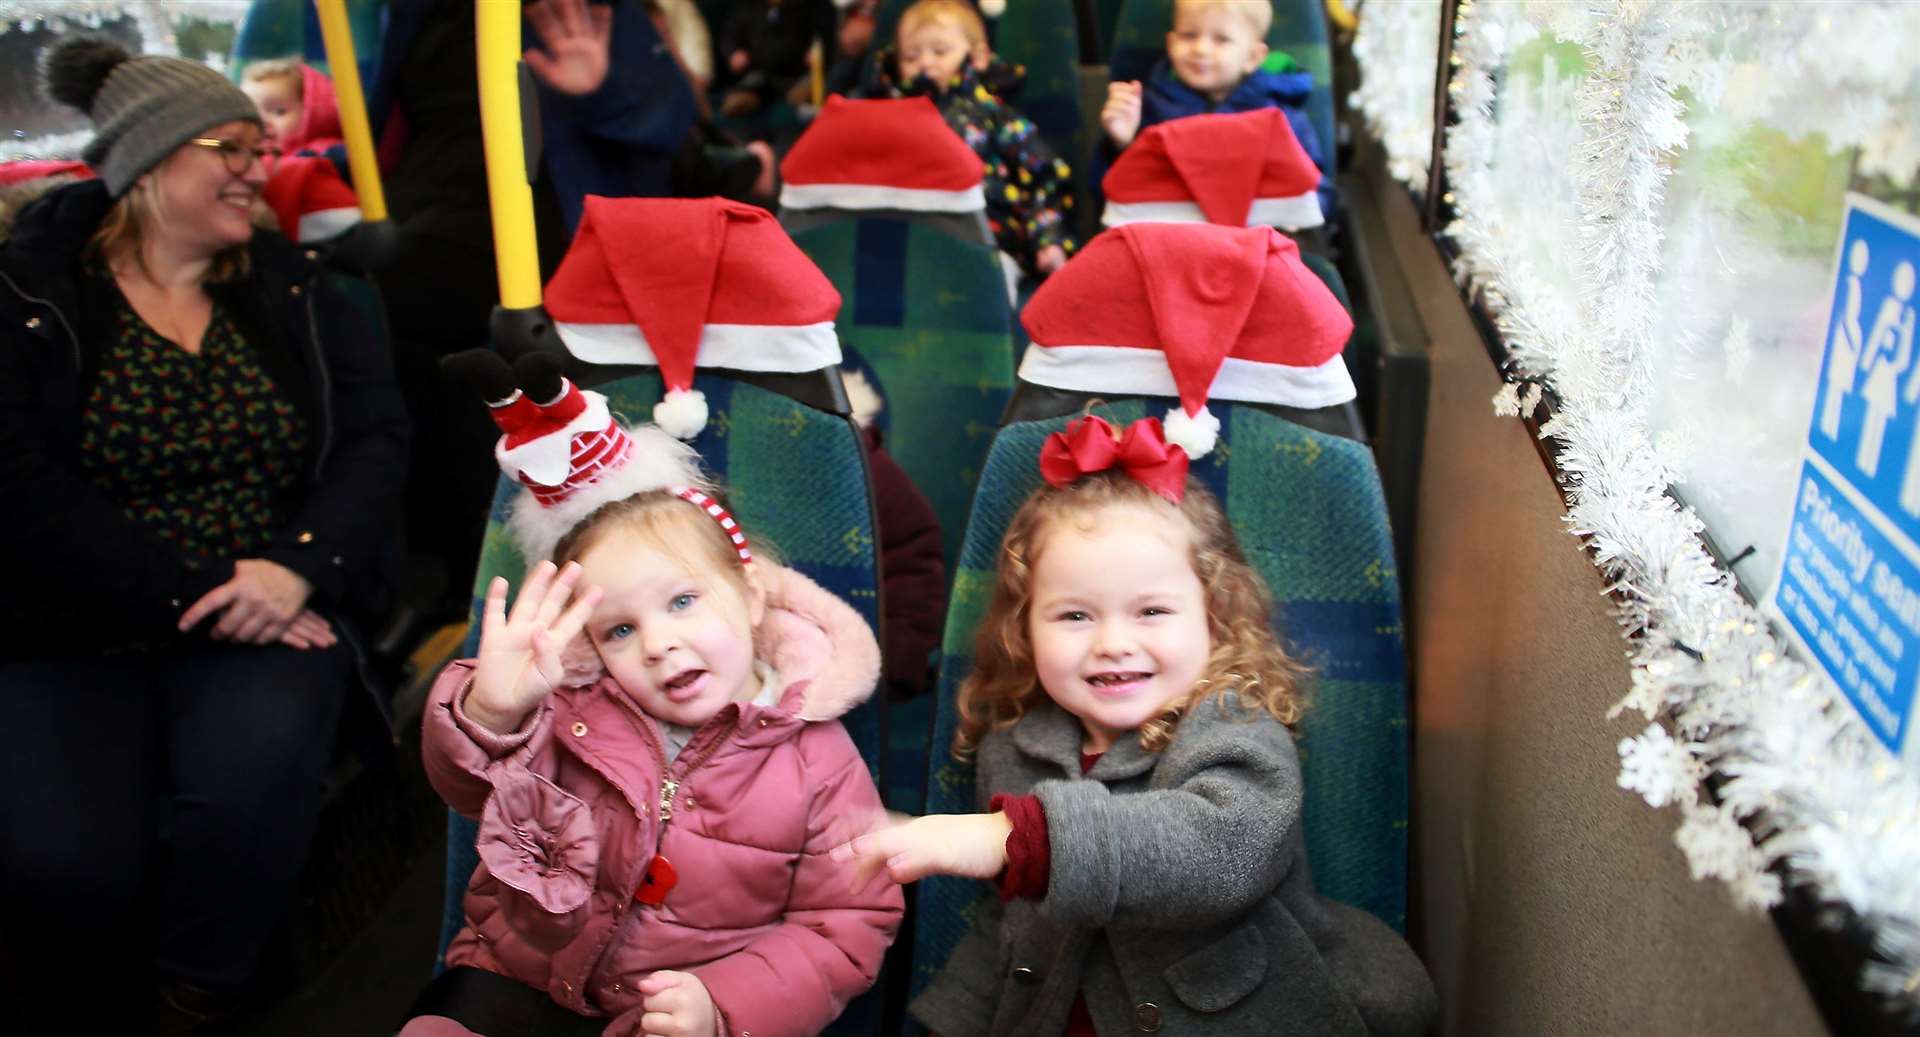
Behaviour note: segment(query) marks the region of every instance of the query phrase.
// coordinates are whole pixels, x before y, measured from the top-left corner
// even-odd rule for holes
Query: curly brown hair
[[[1245,559],[1218,499],[1190,478],[1181,503],[1173,504],[1121,472],[1102,472],[1061,487],[1043,486],[1029,497],[1010,521],[998,558],[996,587],[976,637],[973,670],[962,685],[957,702],[960,724],[951,752],[959,760],[969,759],[987,732],[1010,727],[1047,696],[1036,678],[1029,623],[1032,572],[1047,535],[1061,522],[1124,504],[1147,509],[1187,529],[1193,569],[1204,589],[1211,649],[1202,679],[1140,728],[1140,742],[1148,751],[1160,751],[1170,742],[1181,716],[1200,703],[1231,690],[1248,711],[1264,711],[1291,729],[1302,716],[1310,668],[1289,656],[1271,630],[1272,597],[1263,579]]]

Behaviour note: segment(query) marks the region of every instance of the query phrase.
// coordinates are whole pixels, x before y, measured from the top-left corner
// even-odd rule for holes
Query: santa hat
[[[723,528],[743,563],[753,560],[743,532],[713,496],[714,488],[702,474],[695,449],[651,425],[622,426],[601,393],[582,389],[561,375],[559,359],[551,354],[528,354],[510,367],[499,355],[483,348],[452,355],[444,363],[450,371],[478,388],[502,434],[494,449],[501,470],[527,490],[512,505],[506,526],[528,560],[549,558],[560,539],[601,506],[645,492],[664,490],[696,504]]]
[[[361,218],[357,197],[330,160],[316,156],[287,156],[281,160],[262,190],[262,198],[275,214],[282,233],[289,238],[303,243],[334,238],[359,223]]]
[[[1140,221],[1205,222],[1235,226],[1275,226],[1288,231],[1323,225],[1323,218],[1316,192],[1321,173],[1296,139],[1284,112],[1274,107],[1242,113],[1198,115],[1163,122],[1145,130],[1110,169],[1101,184],[1108,203],[1101,219],[1105,225],[1116,226]]]
[[[1138,223],[1103,233],[1037,290],[1021,317],[1032,341],[1019,368],[1019,378],[1029,383],[1088,393],[1177,396],[1180,403],[1165,420],[1166,438],[1197,459],[1213,449],[1220,421],[1205,408],[1209,398],[1315,409],[1353,400],[1357,393],[1340,353],[1354,328],[1350,317],[1328,289],[1300,261],[1297,245],[1270,227],[1227,227],[1208,224]]]
[[[55,159],[51,160],[16,160],[0,162],[0,187],[6,187],[39,179],[56,176],[69,176],[79,179],[91,179],[96,175],[84,161]]]
[[[785,210],[832,208],[856,210],[889,209],[922,212],[975,212],[985,208],[980,157],[949,127],[931,100],[925,97],[855,101],[833,95],[782,162],[780,205]]]
[[[709,417],[704,395],[691,389],[696,366],[795,374],[837,365],[842,357],[832,323],[842,300],[824,274],[804,255],[765,210],[721,199],[613,199],[588,195],[574,240],[545,293],[545,307],[563,344],[575,357],[593,364],[658,366],[668,391],[652,413],[661,428],[684,440],[699,434]]]

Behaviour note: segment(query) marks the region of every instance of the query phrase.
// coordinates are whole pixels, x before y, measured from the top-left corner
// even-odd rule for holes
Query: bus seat
[[[1006,63],[1025,70],[1024,84],[1008,101],[1036,126],[1054,153],[1078,169],[1086,152],[1088,133],[1080,106],[1078,66],[1081,49],[1076,14],[1073,3],[1009,3],[1003,14],[988,23],[993,36],[995,55]]]
[[[862,440],[852,421],[836,369],[797,375],[777,375],[711,370],[700,370],[693,386],[707,397],[711,418],[693,442],[705,464],[726,488],[729,505],[746,530],[772,544],[787,564],[846,600],[878,632],[881,613],[875,522]],[[521,487],[503,476],[489,518],[474,587],[473,621],[462,655],[470,658],[478,646],[479,616],[488,582],[496,575],[507,576],[516,590],[527,565],[503,524],[507,508]],[[568,375],[606,395],[613,411],[629,422],[645,420],[662,394],[659,376],[648,368],[591,368],[574,362]],[[477,862],[475,823],[450,811],[441,954],[464,922],[462,899]],[[880,787],[884,789],[885,697],[879,694],[843,719]],[[830,1033],[872,1033],[878,1021],[879,995],[870,993],[855,1001]]]
[[[845,299],[836,329],[843,349],[870,373],[887,404],[878,419],[886,435],[887,449],[930,500],[942,525],[943,553],[950,567],[958,552],[969,503],[987,447],[1013,386],[1012,317],[997,261],[989,251],[917,225],[889,219],[863,219],[796,232],[792,239],[826,274]]]
[[[1408,748],[1406,679],[1399,590],[1392,539],[1374,459],[1365,444],[1288,421],[1259,406],[1212,400],[1208,405],[1222,421],[1221,443],[1191,471],[1222,500],[1247,556],[1274,592],[1277,625],[1290,649],[1318,670],[1299,741],[1308,797],[1306,836],[1317,888],[1324,896],[1361,907],[1404,932],[1407,888]],[[1045,436],[1064,427],[1070,416],[1014,421],[996,434],[978,490],[956,571],[944,642],[927,812],[976,811],[971,766],[954,761],[949,751],[957,726],[956,695],[971,666],[974,635],[993,589],[998,544],[1014,512],[1040,481],[1036,459]],[[971,905],[988,890],[981,883],[940,877],[921,882],[916,906],[913,990],[917,993],[938,970],[968,925]],[[1108,403],[1098,411],[1119,424],[1164,411],[1170,400],[1147,398]]]

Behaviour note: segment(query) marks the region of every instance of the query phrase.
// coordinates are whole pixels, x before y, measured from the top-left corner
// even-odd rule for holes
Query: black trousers
[[[338,719],[352,678],[354,657],[344,642],[329,650],[203,645],[158,652],[0,663],[0,713],[9,736],[0,756],[0,938],[10,953],[17,999],[28,1014],[144,1008],[153,978],[183,981],[213,991],[237,991],[249,984],[294,888],[312,837]]]

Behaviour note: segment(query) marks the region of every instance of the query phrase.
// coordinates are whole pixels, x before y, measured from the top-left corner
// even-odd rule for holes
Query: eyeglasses
[[[236,176],[244,175],[256,160],[260,162],[264,171],[271,175],[282,153],[279,148],[271,146],[253,147],[239,141],[214,138],[192,138],[186,144],[208,148],[217,151],[229,172]]]

